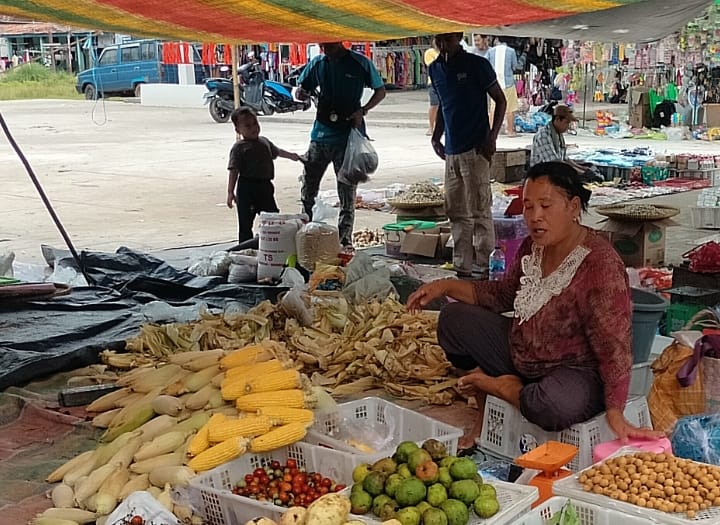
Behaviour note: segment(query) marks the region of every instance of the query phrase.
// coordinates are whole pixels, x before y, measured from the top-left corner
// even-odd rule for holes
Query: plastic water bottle
[[[496,246],[489,256],[489,278],[491,281],[500,280],[504,277],[506,261],[505,258],[505,254],[500,246]]]

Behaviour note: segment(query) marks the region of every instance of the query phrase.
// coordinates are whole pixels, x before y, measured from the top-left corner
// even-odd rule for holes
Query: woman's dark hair
[[[577,197],[580,199],[581,209],[586,212],[588,208],[589,201],[591,196],[591,191],[584,186],[576,169],[567,162],[553,161],[539,163],[530,168],[526,175],[525,180],[535,180],[544,176],[548,177],[551,184],[565,191],[570,199]]]

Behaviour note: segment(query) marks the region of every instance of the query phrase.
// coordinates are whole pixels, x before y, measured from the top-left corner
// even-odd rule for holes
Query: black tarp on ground
[[[212,309],[223,309],[231,304],[249,308],[265,299],[276,300],[278,294],[287,288],[256,285],[232,285],[217,277],[198,277],[173,267],[158,258],[126,248],[121,248],[115,253],[82,252],[81,257],[85,271],[95,282],[95,286],[75,288],[67,295],[54,298],[0,306],[0,389],[23,384],[33,379],[60,371],[85,366],[98,361],[98,352],[107,348],[121,348],[125,339],[134,335],[147,318],[142,313],[143,305],[152,301],[163,301],[173,306],[182,306],[203,303]],[[55,264],[68,264],[67,259],[57,258]]]

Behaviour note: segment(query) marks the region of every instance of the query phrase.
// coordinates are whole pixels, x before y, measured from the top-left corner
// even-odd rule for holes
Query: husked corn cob
[[[145,474],[136,475],[130,479],[125,484],[122,488],[119,494],[119,499],[123,500],[133,492],[138,491],[143,491],[147,489],[150,485],[149,480],[149,473],[143,473]]]
[[[189,410],[197,410],[205,407],[213,395],[218,389],[210,383],[209,383],[200,389],[187,398],[185,405]]]
[[[204,411],[197,411],[190,416],[190,417],[179,422],[173,430],[188,432],[195,432],[208,422],[211,416],[212,415]]]
[[[225,378],[228,379],[235,378],[241,376],[252,377],[256,375],[259,376],[283,370],[284,366],[280,360],[276,359],[272,359],[267,361],[259,363],[247,365],[239,366],[227,369],[225,373]]]
[[[187,450],[187,454],[191,456],[195,456],[209,448],[209,442],[208,435],[210,426],[226,420],[226,416],[222,414],[214,414],[198,431],[189,442]]]
[[[253,439],[250,443],[250,450],[255,453],[264,452],[268,452],[284,446],[292,444],[300,440],[305,436],[308,424],[296,422],[297,423],[291,423],[277,427],[269,432]]]
[[[238,410],[250,412],[254,412],[261,408],[271,406],[294,408],[303,408],[314,405],[314,397],[299,389],[290,389],[286,390],[279,390],[272,392],[267,392],[248,394],[240,397],[236,399],[236,406]]]
[[[93,523],[96,519],[97,515],[93,512],[79,509],[61,508],[53,508],[55,507],[47,509],[38,515],[36,519],[54,519],[65,520],[83,525],[81,524]]]
[[[284,370],[260,376],[251,377],[247,382],[245,389],[247,394],[254,393],[293,389],[301,387],[301,379],[300,374],[297,370],[291,369],[289,370]]]
[[[272,354],[261,345],[249,345],[238,350],[232,351],[220,360],[220,365],[222,369],[227,369],[239,366],[252,364],[267,361],[273,358]]]
[[[255,437],[267,433],[273,427],[272,420],[263,416],[251,416],[235,420],[225,420],[209,426],[208,439],[210,443],[217,443],[225,441],[233,437]]]
[[[155,417],[137,429],[142,432],[143,441],[150,441],[155,437],[168,431],[179,422],[176,417],[165,415],[160,415]]]
[[[176,452],[156,456],[145,460],[135,462],[129,466],[131,471],[138,474],[149,473],[155,469],[164,466],[182,465],[184,457],[182,453]]]
[[[297,408],[291,408],[276,406],[258,408],[257,414],[261,416],[265,416],[284,425],[295,422],[304,423],[312,423],[314,420],[314,414],[312,410]]]
[[[193,458],[188,462],[188,466],[196,472],[200,472],[212,469],[221,464],[231,460],[245,453],[247,449],[247,439],[243,438],[234,437],[205,450]]]
[[[162,394],[156,397],[152,402],[151,405],[156,414],[162,415],[177,416],[183,408],[184,406],[183,402],[176,397]]]
[[[158,387],[164,387],[168,384],[173,382],[178,375],[182,374],[182,370],[179,365],[171,364],[167,364],[156,368],[151,368],[145,369],[143,374],[137,376],[132,379],[129,385],[134,392],[146,393]]]

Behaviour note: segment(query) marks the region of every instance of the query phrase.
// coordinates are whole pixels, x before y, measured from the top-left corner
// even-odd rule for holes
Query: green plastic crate
[[[695,314],[706,307],[702,305],[682,303],[675,303],[668,306],[666,312],[663,335],[669,335],[675,331],[682,330]]]

